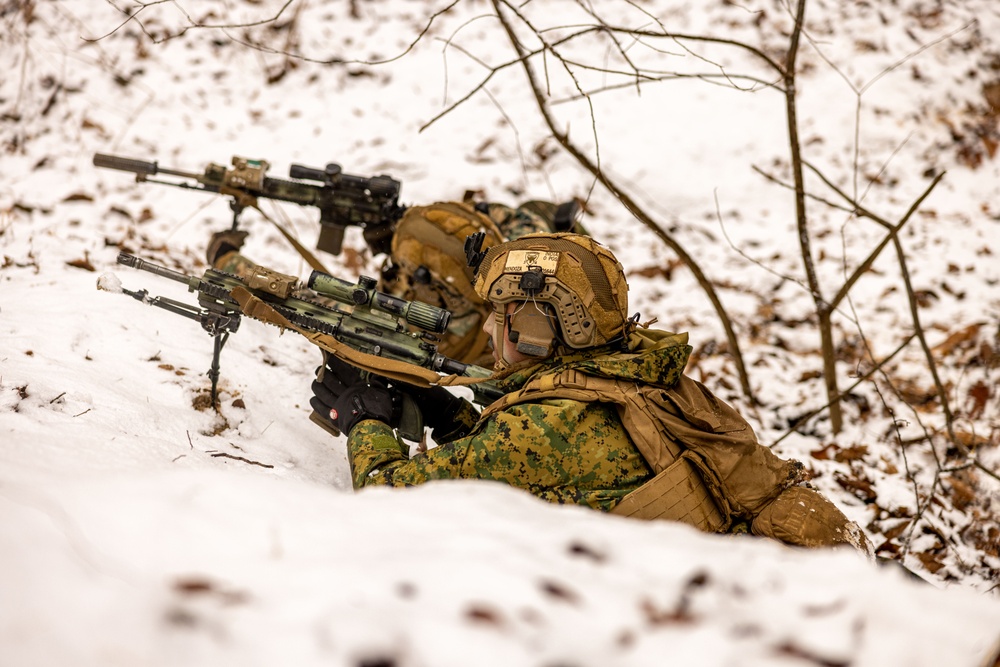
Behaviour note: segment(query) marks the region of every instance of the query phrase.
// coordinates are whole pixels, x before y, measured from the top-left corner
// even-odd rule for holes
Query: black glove
[[[441,429],[446,430],[453,425],[454,419],[464,401],[443,387],[420,388],[412,385],[399,384],[395,388],[411,397],[422,414],[424,425],[434,430]]]
[[[362,379],[361,374],[357,369],[329,355],[320,377],[310,385],[314,395],[310,400],[310,404],[321,419],[345,434],[349,434],[354,425],[365,419],[373,419],[392,425],[394,417],[398,415],[398,397],[385,386],[377,381],[370,382]]]

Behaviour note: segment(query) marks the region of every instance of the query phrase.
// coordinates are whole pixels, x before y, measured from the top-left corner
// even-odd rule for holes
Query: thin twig
[[[249,464],[269,469],[274,469],[273,465],[255,461],[239,456],[233,455],[223,452],[213,451],[215,452],[207,452],[211,457],[216,458],[221,457],[239,461]]]
[[[624,205],[626,209],[676,253],[681,261],[687,266],[709,298],[716,310],[726,334],[732,356],[735,362],[744,394],[751,402],[756,403],[737,338],[732,323],[713,286],[694,259],[678,241],[658,224],[627,194],[613,181],[601,166],[599,144],[596,149],[598,158],[595,164],[569,138],[567,134],[558,128],[530,64],[527,53],[516,36],[512,26],[500,7],[501,3],[516,14],[516,10],[501,0],[492,0],[494,8],[516,52],[534,96],[537,107],[551,134],[566,151],[615,197]],[[595,142],[597,138],[596,128],[592,126]],[[593,110],[591,106],[591,119],[594,124]],[[558,59],[558,53],[552,53]]]
[[[849,387],[835,396],[830,398],[831,402],[835,401],[839,401],[850,394],[855,388],[881,369],[884,365],[890,361],[901,351],[906,347],[916,334],[910,334],[892,353],[859,378]],[[811,419],[825,410],[830,406],[830,402],[818,408],[813,410],[797,419],[794,425],[768,447],[772,448],[796,431]]]

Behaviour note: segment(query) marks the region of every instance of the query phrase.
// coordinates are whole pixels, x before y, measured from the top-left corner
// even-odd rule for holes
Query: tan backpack
[[[612,513],[644,519],[667,519],[685,522],[710,532],[726,531],[735,519],[751,519],[785,489],[802,479],[802,464],[783,460],[758,443],[751,427],[734,409],[716,397],[700,383],[684,375],[670,389],[565,370],[559,373],[541,376],[488,407],[483,417],[514,404],[551,399],[566,399],[584,402],[598,401],[615,405],[627,432],[654,472],[655,477],[622,499]]]

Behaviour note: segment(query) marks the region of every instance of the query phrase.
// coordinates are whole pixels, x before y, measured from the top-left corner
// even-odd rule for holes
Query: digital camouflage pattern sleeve
[[[443,444],[409,458],[407,445],[398,440],[390,427],[378,421],[366,420],[355,426],[348,439],[348,452],[355,489],[372,485],[409,486],[440,479],[477,479],[498,481],[524,489],[549,502],[580,504],[608,512],[619,500],[651,477],[653,472],[629,438],[613,406],[605,403],[586,403],[569,400],[545,400],[540,402],[512,406],[480,422],[470,435]]]

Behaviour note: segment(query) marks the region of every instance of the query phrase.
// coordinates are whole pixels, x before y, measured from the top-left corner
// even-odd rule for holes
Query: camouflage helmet
[[[575,350],[599,346],[623,339],[629,327],[627,285],[623,268],[611,251],[589,236],[569,233],[541,233],[528,235],[490,248],[480,263],[474,287],[479,296],[496,305],[514,302],[545,304],[549,307],[516,310],[510,322],[511,338],[521,353],[537,357],[549,356],[557,342]]]
[[[465,204],[457,202],[442,202],[424,206],[409,207],[396,225],[393,234],[391,249],[391,261],[410,288],[419,290],[420,285],[442,288],[449,292],[455,292],[463,298],[480,304],[480,299],[471,288],[473,273],[466,260],[464,248],[465,238],[470,234],[480,231],[486,231],[485,248],[503,241],[496,226],[484,215]]]
[[[488,339],[481,330],[482,319],[489,316],[489,308],[472,288],[473,273],[467,262],[464,249],[465,237],[479,231],[486,233],[484,247],[492,247],[503,240],[495,224],[486,216],[469,205],[459,202],[439,202],[430,205],[409,207],[395,226],[391,244],[391,252],[381,270],[381,289],[406,299],[420,301],[449,310],[453,315],[448,332],[443,336],[440,346],[442,354],[468,362],[480,363],[489,356]]]

